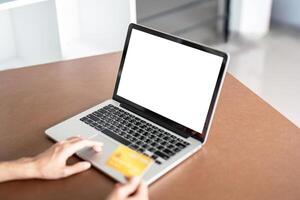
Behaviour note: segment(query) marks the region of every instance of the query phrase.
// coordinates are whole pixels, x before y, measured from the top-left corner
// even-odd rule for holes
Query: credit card
[[[114,169],[122,174],[127,177],[138,176],[142,176],[145,172],[153,163],[153,159],[145,155],[131,149],[123,145],[120,145],[112,154],[108,159],[106,162],[106,165]]]

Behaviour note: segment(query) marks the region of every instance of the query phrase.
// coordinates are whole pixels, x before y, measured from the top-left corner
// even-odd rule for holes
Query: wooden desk
[[[298,128],[229,74],[227,74],[208,141],[204,148],[165,176],[150,187],[150,199],[220,199],[224,200],[241,199],[300,199],[300,132]],[[98,56],[19,69],[0,72],[0,160],[8,160],[36,154],[44,150],[53,144],[44,134],[45,129],[106,99],[111,97],[121,54],[107,54],[109,55]],[[91,169],[86,172],[63,180],[51,181],[34,180],[9,182],[0,184],[0,199],[70,199],[74,200],[103,199],[112,189],[114,183],[111,179],[95,169]],[[73,162],[78,158],[71,158]]]

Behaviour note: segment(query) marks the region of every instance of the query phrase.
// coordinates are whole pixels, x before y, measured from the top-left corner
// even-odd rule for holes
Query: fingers
[[[63,144],[63,156],[65,157],[69,157],[75,153],[76,152],[85,147],[92,147],[96,152],[100,152],[102,149],[103,144],[100,142],[89,140],[82,139],[78,137],[74,137],[69,139]]]
[[[80,162],[70,166],[67,166],[64,170],[64,175],[65,177],[68,176],[82,172],[90,168],[91,166],[92,165],[88,162],[82,161],[84,162]]]
[[[81,135],[75,135],[77,136],[73,136],[66,139],[62,141],[58,142],[58,144],[62,144],[60,145],[65,144],[72,143],[83,139],[79,136]]]
[[[148,189],[146,184],[140,181],[140,178],[134,177],[136,178],[129,179],[131,180],[127,183],[123,185],[117,185],[117,189],[115,190],[114,194],[116,197],[116,199],[120,199],[137,200],[148,200]]]
[[[137,190],[138,187],[140,183],[140,178],[134,177],[135,178],[131,178],[126,184],[122,185],[118,185],[117,189],[116,190],[117,196],[121,199],[127,198],[128,197]]]
[[[94,151],[99,152],[103,151],[102,150],[102,148],[103,144],[101,142],[101,146],[96,145],[92,147]]]
[[[142,182],[141,182],[138,187],[136,192],[133,196],[128,199],[132,200],[148,200],[148,188],[146,184]]]

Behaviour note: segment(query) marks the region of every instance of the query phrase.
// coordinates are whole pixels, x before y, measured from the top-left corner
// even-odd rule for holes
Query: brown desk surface
[[[229,74],[227,74],[208,141],[204,148],[165,176],[150,187],[150,199],[221,199],[225,200],[240,199],[300,199],[300,133],[299,129]],[[106,99],[111,97],[121,54],[107,54],[109,55],[98,56],[62,62],[0,72],[0,160],[9,160],[24,156],[34,155],[49,147],[52,143],[44,134],[45,129]],[[34,180],[9,182],[0,184],[0,199],[81,199],[103,199],[112,189],[114,183],[111,179],[95,169],[91,169],[86,172],[63,180],[51,181]],[[78,158],[72,158],[74,162]]]

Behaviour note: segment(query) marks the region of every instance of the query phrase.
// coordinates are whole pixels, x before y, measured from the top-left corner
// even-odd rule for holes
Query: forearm
[[[75,153],[81,149],[85,147],[92,147],[96,152],[100,152],[102,148],[102,143],[90,140],[84,140],[79,137],[73,137],[66,140],[56,144],[51,147],[47,150],[41,153],[34,157],[30,158],[23,158],[13,161],[4,162],[0,162],[0,182],[8,181],[13,180],[36,178],[41,179],[57,179],[66,177],[86,170],[90,168],[91,164],[86,161],[79,162],[73,165],[67,165],[67,159]]]
[[[13,180],[26,179],[33,178],[37,178],[36,169],[36,167],[34,163],[31,158],[22,158],[17,160],[4,162],[0,162],[0,182],[3,182]]]

